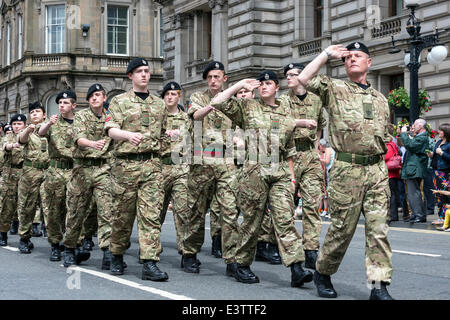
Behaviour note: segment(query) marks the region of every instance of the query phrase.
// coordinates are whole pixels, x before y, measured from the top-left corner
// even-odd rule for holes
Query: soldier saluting
[[[370,299],[392,299],[387,291],[386,286],[391,282],[392,272],[392,251],[387,237],[388,227],[386,220],[388,215],[389,193],[387,169],[382,155],[386,153],[385,144],[388,140],[389,107],[386,98],[371,86],[367,79],[367,72],[372,63],[368,49],[363,43],[355,42],[344,48],[343,45],[332,45],[326,49],[304,68],[298,78],[306,89],[318,95],[329,112],[329,124],[331,145],[336,152],[336,160],[330,172],[329,197],[332,223],[329,229],[318,257],[314,279],[320,297],[335,298],[337,294],[332,285],[330,276],[336,273],[352,238],[362,210],[365,217],[366,253],[366,271],[368,284],[377,284],[371,291]],[[335,58],[342,58],[349,80],[332,79],[324,75],[314,77],[330,57]]]

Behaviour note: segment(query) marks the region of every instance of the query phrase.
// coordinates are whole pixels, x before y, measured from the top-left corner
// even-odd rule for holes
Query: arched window
[[[114,97],[127,91],[121,90],[113,90],[108,93],[107,94],[107,103],[110,103],[113,97]]]
[[[59,114],[59,110],[58,105],[55,101],[56,97],[57,97],[58,93],[57,93],[50,95],[47,99],[45,105],[46,111],[46,115],[48,119],[50,116]]]

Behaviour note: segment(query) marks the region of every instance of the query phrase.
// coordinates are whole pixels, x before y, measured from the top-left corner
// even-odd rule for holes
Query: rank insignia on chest
[[[272,119],[272,127],[270,128],[275,129],[279,129],[279,125],[280,123],[279,119]]]
[[[372,104],[370,103],[365,103],[363,104],[364,112],[364,118],[367,119],[373,119],[373,115]]]
[[[222,124],[222,120],[221,118],[217,118],[214,120],[214,124],[216,128],[221,128]]]
[[[142,126],[147,127],[149,126],[150,122],[150,116],[148,111],[144,111],[142,112],[142,116],[141,120]]]

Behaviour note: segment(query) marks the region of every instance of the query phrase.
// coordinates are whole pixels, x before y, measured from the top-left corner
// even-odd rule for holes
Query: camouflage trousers
[[[8,232],[10,228],[11,222],[13,218],[16,213],[18,196],[17,197],[17,193],[19,178],[22,173],[22,169],[5,167],[4,166],[2,174],[2,182],[0,194],[0,232]]]
[[[264,212],[261,224],[261,228],[260,232],[258,236],[258,242],[265,242],[269,243],[276,244],[275,231],[272,219],[272,216],[270,212],[269,207],[267,207],[264,211]]]
[[[290,174],[288,166],[286,162],[282,162],[279,169],[273,173],[268,174],[260,164],[246,164],[241,172],[238,185],[238,205],[243,214],[243,221],[239,228],[241,239],[236,252],[236,262],[242,265],[248,266],[252,264],[255,255],[256,247],[261,228],[261,224],[267,203],[270,202],[271,215],[275,231],[275,235],[283,264],[289,266],[294,263],[304,261],[304,253],[302,239],[294,224],[294,219],[293,215],[294,211],[293,192],[290,179]]]
[[[42,204],[47,214],[46,229],[47,227],[48,242],[51,244],[58,244],[63,238],[63,234],[66,227],[65,225],[66,213],[66,199],[67,185],[70,179],[72,169],[63,169],[50,166],[45,172],[45,176],[42,191]]]
[[[24,166],[21,177],[20,176],[18,187],[18,204],[19,228],[18,232],[21,239],[30,239],[32,235],[31,227],[33,223],[39,223],[35,222],[38,216],[40,219],[40,214],[37,210],[40,200],[40,192],[41,186],[44,180],[45,169],[39,169],[27,166]]]
[[[97,207],[95,199],[95,197],[91,197],[91,199],[88,210],[88,213],[83,223],[82,228],[79,239],[78,238],[78,243],[81,243],[83,239],[87,238],[91,238],[94,236],[98,229],[97,212]]]
[[[110,243],[111,229],[112,203],[110,168],[108,163],[101,166],[86,166],[77,165],[73,168],[71,177],[67,187],[67,203],[66,232],[64,236],[63,245],[69,248],[75,248],[79,243],[80,235],[82,231],[83,224],[93,208],[92,199],[94,200],[98,211],[97,217],[98,225],[98,244],[99,248],[104,249],[108,248]]]
[[[321,227],[322,223],[318,208],[323,194],[324,172],[320,163],[319,155],[316,150],[308,150],[310,151],[299,152],[295,158],[294,165],[294,169],[296,184],[296,189],[300,192],[302,200],[302,220],[303,238],[304,250],[318,250],[320,246]]]
[[[237,221],[239,213],[236,202],[236,170],[234,164],[224,164],[206,165],[192,164],[188,176],[188,205],[191,210],[191,214],[183,243],[183,254],[195,254],[199,252],[204,241],[205,225],[205,215],[213,195],[216,194],[216,200],[220,209],[220,216],[222,248],[222,256],[227,264],[234,262],[236,246],[238,242],[239,236],[238,225]],[[212,195],[208,192],[214,192]]]
[[[110,241],[110,250],[113,254],[118,255],[124,254],[128,247],[131,235],[135,217],[137,217],[138,234],[141,259],[159,261],[159,255],[161,251],[160,232],[161,234],[161,219],[160,215],[164,197],[164,191],[162,187],[162,165],[159,158],[153,158],[149,160],[139,161],[117,159],[111,167],[113,206],[112,231]]]
[[[210,221],[210,234],[211,238],[215,236],[219,236],[221,235],[221,231],[220,212],[220,207],[214,188],[211,194],[212,194],[212,198],[210,201],[209,207]]]
[[[176,231],[177,248],[179,253],[183,253],[183,240],[185,233],[185,228],[189,222],[190,210],[187,201],[187,179],[188,167],[185,165],[164,165],[162,167],[163,186],[164,194],[163,208],[161,211],[161,224],[165,223],[164,222],[170,200],[172,200],[172,209]]]
[[[367,280],[373,282],[384,281],[390,283],[392,275],[392,251],[387,236],[389,228],[387,222],[390,193],[388,183],[387,168],[383,160],[374,165],[362,166],[336,160],[330,171],[330,181],[328,189],[329,203],[329,210],[331,218],[331,223],[320,251],[316,265],[316,270],[323,274],[330,275],[336,273],[354,234],[361,212],[363,212],[365,219],[365,260]]]

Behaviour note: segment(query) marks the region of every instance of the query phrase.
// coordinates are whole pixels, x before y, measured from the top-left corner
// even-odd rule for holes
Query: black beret
[[[161,95],[162,98],[164,98],[166,92],[170,90],[181,90],[181,86],[176,82],[172,81],[172,82],[167,83],[163,88]]]
[[[142,58],[133,58],[129,63],[126,72],[127,75],[135,69],[141,66],[148,66],[148,62],[146,59]]]
[[[13,131],[12,126],[11,128],[10,122],[9,124],[8,122],[4,124],[3,129],[3,130],[5,133],[9,131]]]
[[[203,79],[206,79],[207,77],[208,72],[212,70],[220,70],[225,71],[224,66],[221,62],[217,61],[212,61],[204,68],[203,73]]]
[[[276,82],[278,85],[278,78],[276,74],[272,71],[268,70],[264,70],[257,78],[257,80],[261,81],[272,80]]]
[[[353,42],[346,46],[346,48],[350,51],[361,51],[365,53],[370,56],[369,50],[368,49],[366,45],[365,45],[361,42]],[[343,59],[341,60],[345,62],[345,58],[341,58]]]
[[[61,92],[60,92],[57,96],[55,100],[56,103],[59,103],[59,100],[62,99],[71,98],[75,100],[77,100],[77,98],[76,93],[70,90],[65,90]]]
[[[106,91],[101,84],[97,83],[91,85],[88,90],[86,98],[87,101],[89,98],[94,92],[99,91]]]
[[[29,112],[32,112],[30,111],[37,109],[41,109],[44,113],[45,111],[45,109],[39,101],[37,101],[33,103],[29,103],[28,110],[29,108]]]
[[[299,69],[300,71],[304,69],[306,67],[303,64],[299,63],[290,63],[290,64],[284,67],[284,75],[286,75],[287,71],[291,70],[292,69]]]
[[[26,123],[27,119],[25,115],[23,114],[16,114],[11,117],[10,122],[11,124],[16,121],[21,121],[25,123]]]

